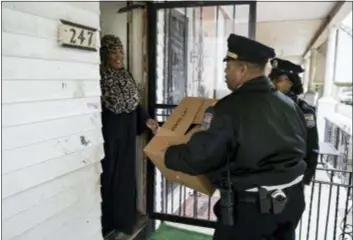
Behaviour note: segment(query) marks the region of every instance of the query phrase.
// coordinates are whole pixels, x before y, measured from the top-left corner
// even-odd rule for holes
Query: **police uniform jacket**
[[[302,99],[298,98],[295,94],[288,93],[289,97],[295,102],[296,102],[299,107],[303,113],[306,122],[307,136],[307,153],[305,157],[305,160],[307,164],[307,168],[304,177],[303,182],[308,185],[312,180],[315,173],[318,160],[319,143],[317,126],[316,123],[316,119],[315,108]]]
[[[273,68],[270,74],[270,78],[275,78],[280,75],[284,74],[288,76],[293,85],[290,91],[285,94],[292,99],[299,107],[303,113],[305,118],[306,123],[307,135],[307,153],[305,157],[305,160],[307,164],[307,168],[304,177],[303,182],[308,185],[311,181],[315,173],[317,164],[319,147],[318,137],[318,133],[316,125],[316,121],[315,108],[307,103],[302,99],[298,98],[298,94],[299,94],[303,91],[302,86],[301,80],[299,76],[300,73],[304,72],[304,69],[299,65],[293,63],[287,60],[276,58],[271,60],[271,64]]]
[[[188,143],[169,147],[165,154],[165,163],[168,168],[193,175],[208,174],[215,185],[219,185],[228,169],[227,157],[230,163],[229,167],[233,184],[236,189],[241,190],[259,186],[273,186],[288,183],[304,173],[307,164],[303,160],[306,155],[306,141],[307,137],[305,120],[299,107],[288,97],[276,90],[268,78],[262,76],[248,81],[229,95],[217,102],[215,106],[208,110],[205,130],[194,134]]]

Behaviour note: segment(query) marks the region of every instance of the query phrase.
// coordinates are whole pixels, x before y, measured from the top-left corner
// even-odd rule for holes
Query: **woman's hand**
[[[154,135],[155,135],[159,127],[159,125],[157,121],[153,119],[148,119],[147,123],[146,121],[146,126],[151,130]]]

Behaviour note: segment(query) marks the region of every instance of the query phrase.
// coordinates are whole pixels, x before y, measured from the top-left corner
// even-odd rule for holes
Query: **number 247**
[[[79,43],[81,46],[86,39],[85,35],[84,37],[85,30],[83,29],[80,30],[77,39],[81,42]],[[77,35],[76,29],[72,28],[69,29],[71,30],[68,30],[72,32],[71,40],[70,38],[70,43],[75,44],[77,43],[76,38],[76,33]],[[88,45],[91,45],[92,43],[93,32],[89,31],[87,31],[86,35],[88,35]]]

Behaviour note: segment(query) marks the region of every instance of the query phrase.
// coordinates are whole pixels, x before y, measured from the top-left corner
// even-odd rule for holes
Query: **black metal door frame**
[[[156,118],[156,109],[162,105],[165,108],[172,108],[176,105],[161,104],[157,104],[156,98],[157,80],[157,34],[157,16],[158,10],[164,9],[196,7],[216,6],[235,5],[249,5],[249,36],[253,39],[255,38],[256,18],[256,1],[205,1],[201,2],[191,1],[187,1],[183,2],[179,1],[174,1],[168,2],[150,2],[147,4],[148,28],[147,32],[148,50],[148,112],[152,118]],[[151,161],[147,161],[147,213],[151,219],[174,222],[198,226],[215,228],[215,223],[211,221],[190,218],[155,212],[154,206],[155,200],[155,167]]]

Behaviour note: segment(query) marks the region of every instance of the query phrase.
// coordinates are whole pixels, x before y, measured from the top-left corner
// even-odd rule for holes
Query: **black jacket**
[[[314,177],[318,161],[319,143],[316,116],[316,109],[305,101],[299,98],[294,94],[289,93],[288,95],[294,102],[298,104],[299,108],[302,110],[306,122],[307,134],[307,153],[304,160],[305,160],[307,164],[307,168],[305,172],[303,182],[308,185]]]
[[[213,108],[209,109],[204,125],[207,130],[194,134],[188,143],[168,148],[165,155],[165,163],[168,168],[193,175],[208,174],[215,185],[219,186],[227,170],[227,156],[230,160],[231,177],[236,189],[242,190],[258,186],[270,186],[288,183],[304,173],[306,166],[304,159],[306,152],[306,127],[303,115],[297,104],[283,94],[276,90],[266,77],[258,77],[247,82],[231,94],[220,100]]]

